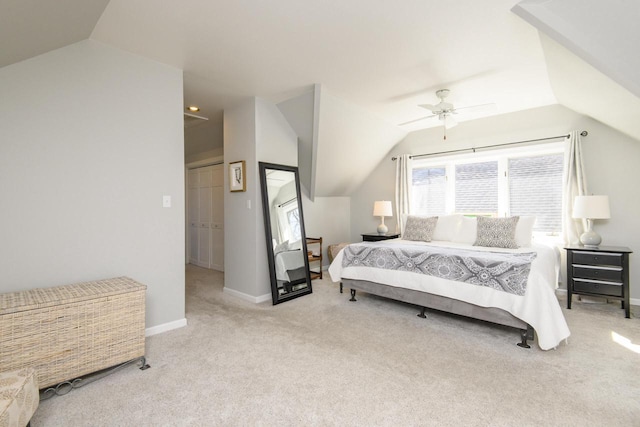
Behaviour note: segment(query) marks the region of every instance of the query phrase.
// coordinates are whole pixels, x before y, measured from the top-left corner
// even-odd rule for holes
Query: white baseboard
[[[630,298],[629,300],[631,305],[640,305],[640,299],[636,298]],[[567,294],[567,290],[563,288],[558,288],[560,289],[556,289],[556,293],[561,293],[566,295]],[[607,297],[603,297],[601,298],[605,298]]]
[[[187,319],[183,318],[175,321],[166,323],[145,329],[145,336],[147,337],[155,335],[183,327],[187,325]]]
[[[223,292],[224,292],[249,302],[256,303],[256,304],[268,301],[270,301],[272,297],[270,293],[266,294],[256,297],[249,295],[227,287],[223,287]]]

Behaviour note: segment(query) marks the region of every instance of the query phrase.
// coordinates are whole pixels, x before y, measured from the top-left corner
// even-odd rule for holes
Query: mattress
[[[524,295],[516,295],[487,287],[406,271],[360,266],[343,266],[344,251],[340,252],[329,267],[329,273],[334,283],[343,279],[362,280],[434,294],[462,301],[483,307],[492,307],[504,310],[532,326],[536,332],[540,348],[546,350],[557,347],[559,343],[569,337],[570,333],[555,293],[559,267],[558,257],[554,249],[548,246],[535,244],[530,247],[515,249],[506,249],[490,247],[479,247],[466,244],[441,241],[423,242],[395,239],[378,242],[377,244],[394,246],[398,244],[429,248],[439,247],[449,249],[454,248],[484,252],[525,253],[535,252],[537,257],[532,261],[527,286]]]

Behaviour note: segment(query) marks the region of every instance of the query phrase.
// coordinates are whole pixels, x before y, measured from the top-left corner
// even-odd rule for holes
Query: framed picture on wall
[[[244,160],[240,161],[234,162],[229,163],[229,183],[231,192],[242,192],[246,191],[245,162]]]

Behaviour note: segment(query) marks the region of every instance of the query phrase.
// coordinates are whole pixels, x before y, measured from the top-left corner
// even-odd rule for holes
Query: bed
[[[527,340],[532,340],[534,329],[539,347],[544,350],[556,348],[570,333],[555,293],[559,265],[557,253],[552,247],[526,242],[515,248],[473,246],[477,236],[477,223],[473,229],[475,219],[442,217],[440,230],[433,235],[434,239],[417,240],[399,239],[351,244],[340,251],[328,269],[332,280],[351,289],[352,301],[357,290],[418,305],[424,307],[431,308],[521,329],[521,346],[528,347]]]
[[[302,284],[306,284],[306,271],[302,249],[298,247],[299,242],[290,243],[285,241],[284,244],[278,245],[274,251],[274,260],[276,275],[276,279],[281,292],[289,293],[295,290]]]

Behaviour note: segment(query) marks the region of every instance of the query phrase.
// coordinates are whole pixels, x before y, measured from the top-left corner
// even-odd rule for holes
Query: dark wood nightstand
[[[384,235],[380,235],[376,232],[372,233],[369,233],[361,234],[362,238],[362,240],[366,242],[367,241],[372,242],[385,240],[397,238],[399,237],[399,233],[391,234],[393,233],[388,233]]]
[[[626,247],[601,246],[597,248],[586,248],[582,246],[564,247],[567,252],[567,308],[571,310],[572,295],[577,294],[594,296],[620,300],[622,308],[625,309],[625,317],[630,319],[629,288],[629,254],[633,252]]]

